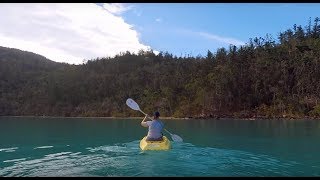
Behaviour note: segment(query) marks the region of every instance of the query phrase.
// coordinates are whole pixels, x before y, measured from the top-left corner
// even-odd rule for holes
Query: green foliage
[[[316,105],[313,109],[313,110],[308,113],[312,116],[314,116],[319,117],[320,115],[320,104],[318,105]]]
[[[81,65],[72,65],[50,61],[44,57],[33,53],[8,48],[0,47],[0,115],[31,115],[64,116],[141,116],[141,113],[132,110],[126,106],[125,101],[130,97],[136,100],[146,113],[151,114],[156,110],[160,111],[163,116],[186,117],[213,116],[223,116],[228,115],[240,117],[260,116],[271,117],[295,117],[309,115],[320,117],[320,108],[317,104],[320,100],[320,26],[319,19],[315,18],[313,25],[311,19],[305,28],[299,25],[280,33],[277,41],[270,36],[251,38],[247,44],[239,47],[220,48],[215,52],[208,51],[206,57],[196,56],[177,57],[167,52],[160,52],[157,56],[151,51],[140,51],[136,55],[129,52],[121,53],[113,58],[98,58],[90,60]]]

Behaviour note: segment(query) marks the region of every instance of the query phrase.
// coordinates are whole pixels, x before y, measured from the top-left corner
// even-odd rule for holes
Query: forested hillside
[[[307,26],[296,25],[284,32],[279,33],[278,37],[274,38],[269,35],[263,37],[250,39],[246,45],[237,47],[232,45],[227,49],[221,48],[214,52],[209,51],[205,57],[176,57],[166,51],[156,55],[150,51],[141,51],[137,54],[122,53],[113,58],[101,58],[90,60],[81,65],[72,65],[53,62],[39,55],[14,49],[0,47],[0,115],[30,115],[63,116],[140,116],[140,114],[127,107],[125,103],[126,99],[130,97],[137,101],[144,112],[151,113],[158,108],[162,116],[185,117],[297,117],[309,116],[314,117],[320,117],[320,24],[319,17],[312,21],[310,20]]]

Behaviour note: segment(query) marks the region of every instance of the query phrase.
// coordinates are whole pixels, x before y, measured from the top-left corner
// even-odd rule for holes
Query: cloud
[[[105,9],[111,13],[116,14],[120,14],[131,9],[134,6],[126,6],[125,4],[121,3],[104,3],[103,6]]]
[[[239,40],[232,38],[227,37],[223,37],[216,35],[203,32],[195,32],[199,35],[206,38],[221,42],[226,44],[239,45],[243,45],[246,43]]]
[[[154,21],[159,22],[163,21],[162,20],[161,18],[158,18]]]
[[[174,33],[185,36],[192,37],[190,36],[198,38],[200,37],[203,38],[224,44],[230,45],[231,44],[238,46],[239,45],[245,45],[246,43],[240,40],[234,38],[228,37],[224,37],[213,34],[207,33],[208,32],[198,31],[194,31],[189,29],[183,28],[174,28],[176,29],[172,29],[173,33]]]
[[[136,7],[134,10],[133,8],[133,13],[139,17],[142,15],[142,11],[141,10],[137,10]]]
[[[56,4],[52,3],[44,4],[46,3],[24,3],[14,4],[6,3],[0,5],[0,46],[15,48],[40,54],[52,60],[59,62],[65,62],[73,64],[81,64],[84,59],[92,59],[98,57],[113,56],[124,51],[137,52],[141,49],[146,50],[152,48],[139,42],[138,33],[131,25],[124,21],[124,19],[116,15],[130,9],[132,7],[121,4],[102,5],[103,7],[95,4],[77,3]]]

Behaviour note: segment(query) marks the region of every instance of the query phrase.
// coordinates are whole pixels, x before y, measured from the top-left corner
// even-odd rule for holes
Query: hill
[[[137,101],[146,113],[151,113],[155,110],[159,110],[162,116],[185,117],[243,117],[247,118],[256,117],[320,117],[320,27],[319,18],[315,18],[313,26],[309,21],[309,25],[304,28],[300,25],[279,33],[279,36],[275,39],[268,34],[264,37],[250,39],[246,45],[238,47],[231,45],[227,48],[221,48],[214,52],[208,52],[206,57],[177,57],[167,52],[161,52],[157,55],[149,51],[141,51],[137,54],[132,54],[128,52],[122,53],[113,58],[101,58],[93,59],[82,65],[73,65],[57,63],[35,54],[14,49],[0,48],[0,115],[36,115],[59,116],[139,116],[140,114],[127,107],[125,103],[126,99],[130,97]]]

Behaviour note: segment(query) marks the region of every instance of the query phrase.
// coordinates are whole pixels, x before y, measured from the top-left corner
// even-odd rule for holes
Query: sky
[[[100,57],[111,57],[125,51],[136,53],[140,50],[153,50],[156,54],[162,51],[171,53],[177,56],[184,56],[188,55],[195,56],[200,55],[205,56],[208,50],[213,52],[222,47],[228,48],[230,44],[238,46],[247,44],[250,38],[263,37],[268,34],[277,39],[279,33],[291,28],[296,24],[305,27],[311,16],[312,24],[315,17],[320,17],[320,3],[110,3],[0,3],[0,46],[15,48],[40,54],[56,62],[65,62],[71,64],[81,64],[88,60]]]

